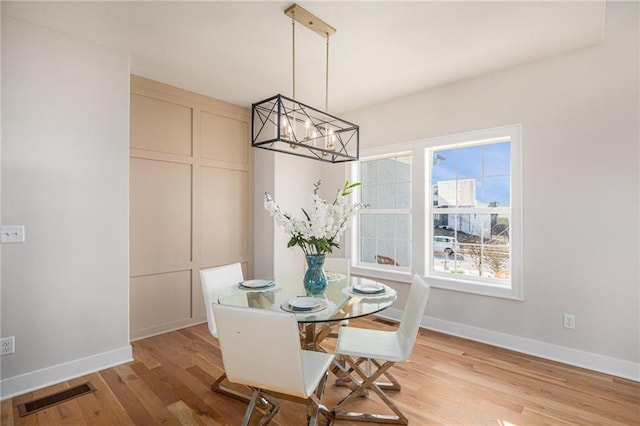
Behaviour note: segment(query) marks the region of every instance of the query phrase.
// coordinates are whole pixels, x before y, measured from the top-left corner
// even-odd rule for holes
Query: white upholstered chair
[[[359,385],[332,409],[336,419],[346,419],[360,421],[401,424],[408,424],[408,419],[382,390],[400,390],[400,385],[388,370],[394,363],[406,360],[412,352],[431,288],[416,274],[413,278],[408,298],[399,327],[394,331],[388,331],[346,327],[341,327],[336,346],[335,353],[343,358],[348,366],[348,374],[355,372],[359,377],[351,378]],[[365,394],[369,389],[376,393],[389,408],[394,412],[395,416],[379,414],[367,414],[342,411],[343,407],[353,398]],[[391,382],[383,384],[376,380],[384,375]],[[370,371],[371,364],[375,365],[375,371]],[[363,371],[362,364],[366,366]]]
[[[230,290],[244,279],[240,262],[217,267],[201,270],[200,275],[208,327],[212,336],[218,338],[217,326],[213,312],[213,303],[218,303],[219,296]],[[248,395],[241,393],[220,384],[227,378],[224,372],[211,386],[212,390],[241,400],[247,402],[249,399]]]
[[[230,382],[246,385],[254,390],[242,424],[248,425],[259,398],[265,398],[271,402],[270,396],[307,404],[307,424],[317,424],[319,411],[331,422],[331,413],[320,402],[326,381],[327,373],[334,356],[326,353],[302,350],[300,346],[297,321],[294,314],[258,309],[221,305],[217,304],[213,308],[218,327],[220,345],[226,373]],[[268,412],[259,424],[267,424],[277,409]]]

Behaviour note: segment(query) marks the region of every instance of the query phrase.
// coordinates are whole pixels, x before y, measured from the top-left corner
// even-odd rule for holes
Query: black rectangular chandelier
[[[298,5],[294,4],[283,12],[292,19],[293,59],[293,99],[279,94],[259,102],[252,104],[252,147],[260,148],[332,163],[338,163],[359,160],[359,126],[328,113],[328,80],[329,36],[335,33],[335,29]],[[295,25],[296,21],[326,38],[325,111],[314,108],[295,100]]]
[[[333,163],[353,161],[359,159],[359,126],[279,94],[252,105],[252,146],[270,150]]]

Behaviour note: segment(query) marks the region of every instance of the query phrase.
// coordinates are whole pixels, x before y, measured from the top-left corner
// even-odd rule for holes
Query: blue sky
[[[510,202],[510,142],[503,142],[494,144],[473,146],[460,148],[434,151],[435,163],[432,170],[432,184],[436,185],[438,181],[461,179],[476,179],[476,199],[481,204],[488,204],[492,202],[498,202],[500,206],[509,206]]]

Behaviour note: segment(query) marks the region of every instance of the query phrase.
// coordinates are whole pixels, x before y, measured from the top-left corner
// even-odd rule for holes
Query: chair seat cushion
[[[341,327],[339,334],[335,352],[338,354],[358,357],[362,357],[395,362],[403,361],[407,356],[401,352],[401,346],[398,340],[398,333],[394,331],[373,330],[351,327]]]

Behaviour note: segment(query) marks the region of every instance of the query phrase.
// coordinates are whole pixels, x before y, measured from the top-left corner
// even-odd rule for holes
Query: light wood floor
[[[412,356],[407,362],[396,364],[392,370],[404,388],[399,392],[389,392],[392,398],[414,425],[438,424],[449,425],[530,425],[555,424],[640,425],[640,383],[565,365],[422,329]],[[210,391],[209,386],[223,370],[217,340],[210,337],[205,323],[170,333],[134,342],[133,346],[135,361],[2,402],[1,425],[158,425],[238,425],[247,405]],[[22,418],[18,416],[17,404],[50,394],[90,380],[98,391]],[[301,406],[284,401],[272,425],[300,425],[305,423],[305,410]],[[335,386],[331,377],[323,402],[330,406],[347,392],[347,388]],[[383,320],[364,319],[350,322],[352,326],[387,329],[391,326]],[[364,409],[379,406],[367,397],[355,402]],[[339,421],[335,425],[347,425],[351,423]]]

